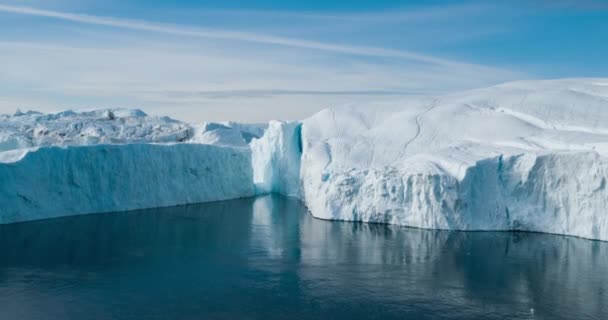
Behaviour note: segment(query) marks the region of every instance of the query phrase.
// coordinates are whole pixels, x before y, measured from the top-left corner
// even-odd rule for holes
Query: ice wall
[[[86,213],[108,212],[178,205],[253,196],[255,192],[250,152],[246,150],[199,144],[179,144],[167,145],[145,144],[107,145],[68,147],[46,147],[31,151],[11,151],[0,154],[0,223],[6,223]]]
[[[271,121],[266,131],[262,137],[258,139],[253,139],[250,144],[252,155],[252,165],[254,173],[254,181],[256,188],[258,194],[275,193],[293,197],[300,197],[301,192],[300,171],[301,148],[300,139],[301,122],[291,122]]]
[[[462,230],[520,230],[572,235],[593,239],[608,240],[608,194],[606,190],[606,178],[608,174],[608,159],[592,152],[576,152],[539,155],[516,155],[482,160],[467,168],[463,180],[455,177],[446,172],[399,169],[395,168],[334,171],[330,174],[317,172],[313,175],[304,168],[305,202],[314,216],[323,219],[384,223],[433,229]]]

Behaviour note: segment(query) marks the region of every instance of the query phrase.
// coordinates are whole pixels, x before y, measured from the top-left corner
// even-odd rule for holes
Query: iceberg
[[[487,88],[433,97],[400,98],[376,103],[355,104],[326,109],[302,121],[272,121],[268,124],[210,123],[192,125],[164,117],[151,117],[138,110],[113,109],[45,115],[31,112],[0,117],[0,160],[0,222],[5,223],[60,215],[125,210],[245,197],[256,194],[277,193],[300,199],[315,217],[323,219],[384,223],[423,228],[455,230],[515,230],[554,233],[608,241],[608,191],[606,187],[608,166],[608,81],[601,79],[567,79],[543,81],[519,81]]]
[[[355,106],[325,110],[303,121],[301,173],[303,200],[315,217],[326,219],[386,223],[423,228],[458,230],[521,230],[571,235],[608,241],[608,193],[606,189],[608,126],[608,87],[593,80],[559,80],[518,82],[431,99],[404,100],[386,104]]]

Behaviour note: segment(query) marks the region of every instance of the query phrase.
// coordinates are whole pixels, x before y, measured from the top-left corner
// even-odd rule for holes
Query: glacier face
[[[438,97],[404,99],[327,109],[303,121],[273,121],[266,125],[227,123],[210,123],[191,125],[163,117],[150,117],[137,110],[105,110],[80,113],[72,112],[49,115],[30,113],[0,117],[0,223],[70,214],[133,209],[218,200],[270,193],[277,193],[301,199],[315,217],[326,219],[386,223],[425,228],[463,230],[519,230],[545,232],[608,240],[608,224],[606,179],[608,175],[608,79],[574,79],[550,81],[523,81]],[[56,145],[83,145],[79,147],[48,147]]]
[[[177,144],[169,145],[147,144],[129,144],[121,145],[70,146],[66,147],[44,147],[33,150],[11,151],[0,153],[0,224],[78,214],[120,211],[214,201],[253,196],[255,192],[252,174],[250,152],[241,149],[199,144]]]

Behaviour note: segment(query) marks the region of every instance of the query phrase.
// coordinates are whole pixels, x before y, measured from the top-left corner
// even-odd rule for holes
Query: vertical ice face
[[[253,139],[250,144],[252,153],[252,162],[254,183],[258,194],[272,193],[276,193],[299,198],[301,193],[300,174],[301,144],[300,140],[301,130],[301,122],[291,122],[271,121],[264,135],[258,139]]]
[[[224,200],[251,196],[255,193],[250,153],[246,149],[197,144],[177,144],[169,145],[147,144],[130,144],[126,145],[106,145],[67,147],[45,147],[24,152],[10,151],[0,153],[0,223],[7,223],[79,214],[121,211]]]

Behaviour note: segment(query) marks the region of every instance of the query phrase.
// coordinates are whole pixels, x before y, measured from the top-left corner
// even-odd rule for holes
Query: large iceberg
[[[0,176],[0,222],[67,214],[133,209],[249,196],[254,194],[277,193],[301,199],[316,218],[384,223],[425,228],[460,230],[518,230],[558,233],[608,241],[608,190],[605,185],[608,172],[608,79],[574,79],[546,81],[523,81],[437,97],[411,98],[326,109],[303,121],[274,121],[266,125],[227,123],[210,123],[191,125],[164,117],[150,117],[139,111],[111,110],[45,115],[29,112],[0,118]],[[28,192],[26,187],[38,181],[46,182]],[[77,188],[70,177],[79,176]]]
[[[0,224],[69,215],[160,207],[247,197],[255,194],[250,152],[245,141],[242,146],[234,142],[243,135],[248,138],[248,132],[240,133],[247,128],[255,133],[255,127],[243,125],[237,129],[222,125],[195,126],[165,117],[150,117],[140,110],[107,109],[79,112],[71,111],[49,114],[30,112],[0,116]],[[219,128],[224,136],[217,141],[196,141],[205,131],[209,134]]]
[[[303,153],[301,163],[302,198],[314,216],[329,219],[387,223],[426,228],[462,230],[524,230],[572,235],[608,241],[608,191],[605,184],[608,173],[608,81],[594,80],[533,81],[511,83],[490,88],[430,99],[405,100],[393,103],[325,110],[302,122],[302,137]]]

